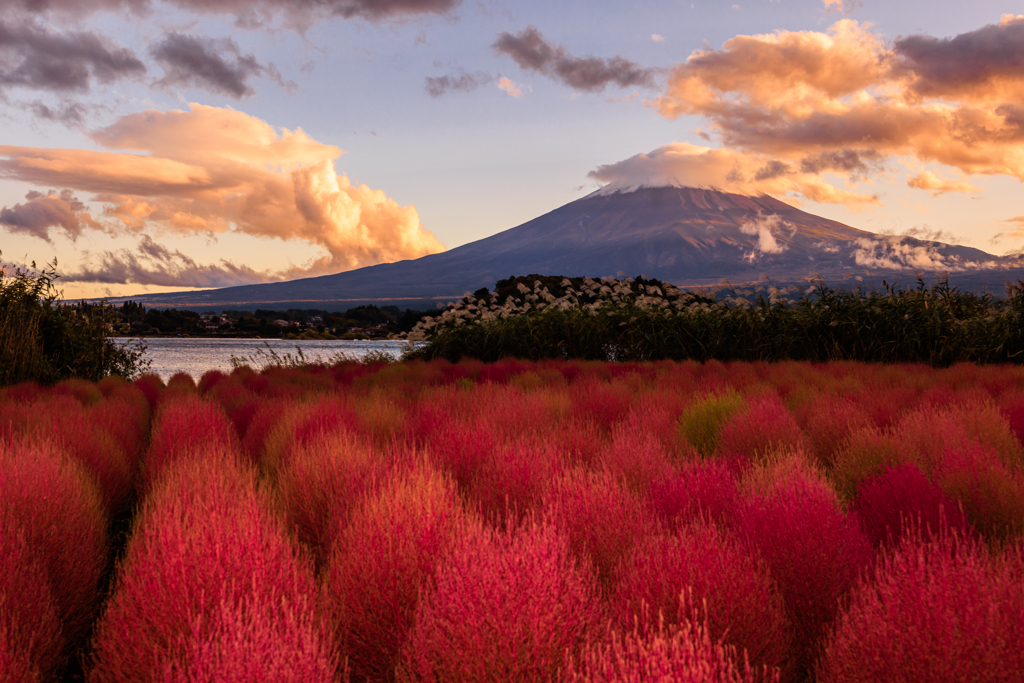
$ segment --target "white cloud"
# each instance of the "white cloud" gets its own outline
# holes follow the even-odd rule
[[[795,230],[791,225],[781,219],[777,213],[766,216],[760,217],[755,221],[743,223],[740,227],[740,231],[745,234],[757,237],[757,241],[753,246],[753,250],[745,255],[747,259],[752,261],[756,259],[759,253],[764,254],[779,254],[784,252],[788,245],[779,242],[777,236],[784,231],[794,234]]]

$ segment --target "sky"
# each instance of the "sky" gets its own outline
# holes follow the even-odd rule
[[[1024,250],[1024,3],[993,0],[966,3],[947,0],[653,0],[635,3],[567,0],[4,0],[0,5],[0,261],[9,268],[57,260],[66,299],[218,287],[317,276],[444,251],[509,229],[605,186],[624,189],[650,185],[702,186],[749,194],[766,193],[816,214],[873,232],[937,239],[1001,254]]]

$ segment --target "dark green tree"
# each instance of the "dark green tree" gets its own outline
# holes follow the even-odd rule
[[[33,261],[30,272],[15,268],[12,274],[0,265],[0,386],[32,380],[47,384],[74,377],[95,381],[109,375],[118,375],[130,380],[148,368],[150,362],[144,358],[145,346],[140,342],[118,344],[112,337],[114,322],[119,319],[116,309],[105,302],[73,305],[64,302],[54,283],[59,278],[55,260],[40,270]]]

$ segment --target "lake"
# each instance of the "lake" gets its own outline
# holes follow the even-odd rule
[[[328,360],[344,354],[354,359],[359,359],[372,352],[385,352],[397,358],[406,346],[406,342],[381,340],[319,341],[266,339],[162,338],[143,338],[147,347],[145,358],[151,361],[149,372],[157,374],[166,382],[176,372],[188,372],[197,382],[206,371],[214,369],[232,372],[231,357],[248,357],[268,347],[281,356],[285,354],[297,355],[297,347],[302,349],[303,356],[309,361]],[[128,338],[118,338],[122,343],[132,341]]]

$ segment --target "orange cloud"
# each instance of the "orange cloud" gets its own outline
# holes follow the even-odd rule
[[[1020,215],[1002,222],[1013,223],[1016,227],[1007,235],[1014,237],[1024,237],[1024,215]]]
[[[126,116],[90,137],[98,144],[113,151],[71,150],[0,146],[0,177],[93,193],[93,201],[103,202],[106,229],[118,228],[123,231],[213,235],[229,231],[269,238],[300,241],[323,248],[326,255],[291,277],[337,272],[382,262],[414,258],[445,250],[433,234],[423,229],[414,206],[401,206],[380,191],[353,184],[335,170],[334,161],[343,151],[316,141],[300,130],[279,132],[264,122],[238,111],[192,104],[190,111],[148,112]],[[50,227],[69,233],[68,224],[55,220]]]
[[[650,104],[670,120],[686,114],[707,117],[714,132],[727,147],[772,156],[798,166],[807,159],[844,152],[880,161],[897,155],[951,167],[965,174],[1009,175],[1024,181],[1024,44],[1024,17],[1006,17],[999,23],[948,39],[913,36],[887,43],[866,25],[847,19],[836,22],[825,32],[778,32],[766,35],[738,36],[725,42],[721,50],[698,50],[672,72],[666,92]]]
[[[878,204],[877,196],[840,189],[822,179],[819,171],[808,172],[795,165],[768,156],[728,149],[703,147],[686,143],[672,143],[645,154],[640,154],[614,164],[600,166],[588,176],[607,185],[602,189],[607,192],[626,191],[643,187],[669,186],[688,187],[697,186],[710,187],[729,192],[752,195],[761,193],[781,195],[790,193],[800,195],[817,202],[844,204],[855,210],[865,206]]]
[[[825,6],[829,12],[837,10],[843,13],[849,13],[863,5],[859,0],[824,0]]]
[[[931,171],[923,171],[916,176],[910,177],[907,183],[909,187],[926,190],[933,196],[937,196],[949,192],[979,192],[980,188],[976,187],[965,182],[961,182],[945,179],[939,177]]]
[[[498,79],[498,88],[515,98],[519,97],[522,93],[522,86],[512,81],[506,77],[503,76]]]

